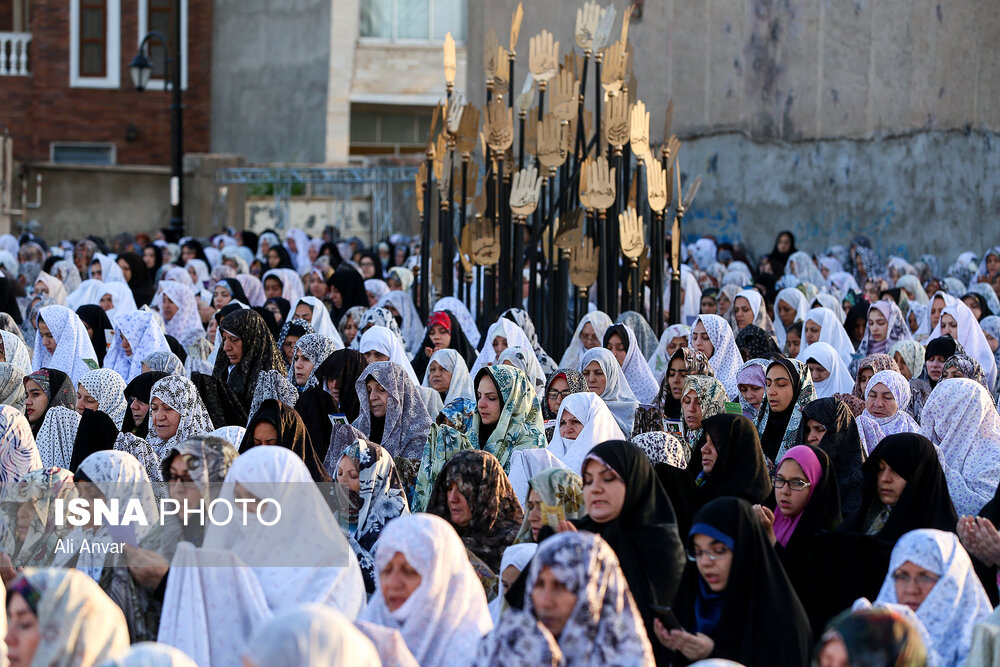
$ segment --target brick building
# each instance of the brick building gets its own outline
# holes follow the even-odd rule
[[[182,73],[184,89],[184,153],[208,152],[210,133],[210,90],[213,0],[0,0],[0,125],[5,126],[13,138],[14,159],[21,164],[57,162],[108,165],[168,165],[170,152],[170,93],[164,92],[163,47],[152,39],[149,54],[154,64],[154,79],[147,90],[140,93],[133,87],[128,67],[143,36],[152,29],[169,35],[173,8],[179,1],[182,20]]]

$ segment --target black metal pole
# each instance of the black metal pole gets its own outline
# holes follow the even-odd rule
[[[171,211],[170,230],[175,237],[174,241],[179,240],[184,234],[185,229],[183,213],[183,119],[181,37],[181,0],[174,0],[171,27],[174,56],[171,72],[172,85],[171,118]]]
[[[419,300],[419,310],[422,321],[426,322],[429,311],[430,252],[431,216],[433,178],[433,148],[429,145],[425,156],[426,178],[424,186],[424,210],[422,219],[421,240],[421,266]]]

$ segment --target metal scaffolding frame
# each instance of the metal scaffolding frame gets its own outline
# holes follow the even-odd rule
[[[340,202],[341,221],[349,215],[349,205],[352,197],[370,198],[372,207],[371,244],[392,233],[392,218],[396,206],[415,207],[415,180],[418,166],[390,166],[346,167],[238,167],[217,169],[215,181],[219,185],[272,185],[275,202],[274,210],[277,228],[282,229],[287,226],[289,205],[295,185],[305,185],[308,196],[329,196]],[[394,193],[395,187],[401,184],[411,185],[400,193]],[[396,201],[401,195],[404,201]]]

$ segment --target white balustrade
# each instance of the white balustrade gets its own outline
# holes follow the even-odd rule
[[[30,75],[28,67],[28,52],[31,39],[31,33],[15,32],[0,32],[0,76],[26,76]]]

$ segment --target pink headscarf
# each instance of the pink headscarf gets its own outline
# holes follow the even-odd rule
[[[803,445],[799,445],[788,450],[782,460],[791,459],[795,461],[801,466],[810,485],[807,490],[810,500],[814,488],[821,478],[823,473],[821,464],[818,458],[810,447]],[[780,506],[777,506],[773,528],[777,540],[782,546],[786,546],[805,510],[791,520],[781,513]]]

